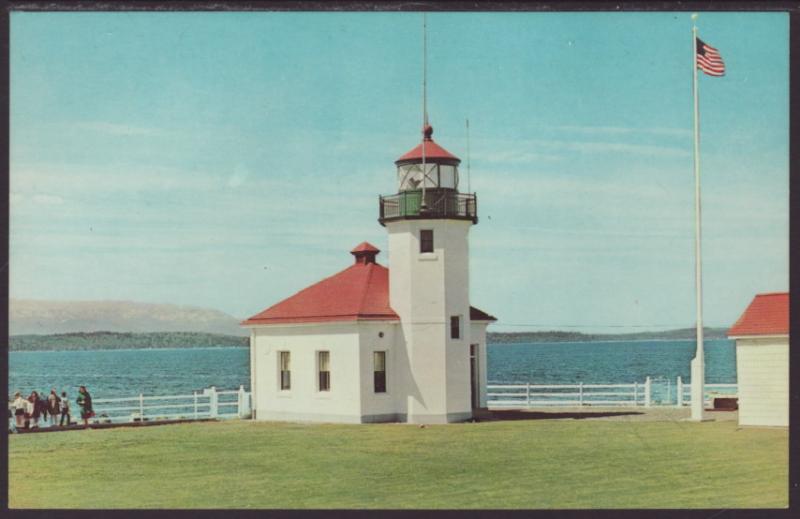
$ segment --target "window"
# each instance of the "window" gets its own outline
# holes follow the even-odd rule
[[[318,351],[318,390],[321,391],[330,391],[330,356],[328,351]]]
[[[460,339],[460,316],[451,316],[450,320],[451,334],[452,339]]]
[[[281,390],[290,390],[291,386],[290,373],[290,352],[286,351],[280,351],[279,354],[280,380],[280,386]]]
[[[434,251],[433,235],[433,230],[420,230],[420,253],[426,253]]]
[[[374,369],[374,393],[386,393],[386,365],[385,363],[386,351],[377,351],[373,353]]]

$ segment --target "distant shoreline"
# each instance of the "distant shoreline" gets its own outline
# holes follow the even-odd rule
[[[530,332],[487,332],[487,342],[497,344],[507,343],[566,342],[595,342],[659,340],[671,341],[680,340],[696,340],[696,331],[693,327],[653,332],[638,332],[615,334],[590,334],[579,332],[552,331]],[[709,339],[727,339],[727,328],[716,328],[704,327],[704,338]]]
[[[13,335],[9,337],[9,351],[82,351],[105,350],[156,349],[170,349],[248,347],[249,337],[197,332],[153,332],[149,333],[109,332],[101,331],[40,335]]]
[[[249,337],[195,332],[160,332],[144,333],[110,332],[101,331],[40,335],[14,335],[9,337],[9,351],[89,351],[112,350],[156,349],[224,348],[249,347]],[[686,341],[695,339],[695,330],[691,328],[658,332],[642,332],[623,334],[586,334],[578,332],[547,331],[541,332],[488,332],[487,337],[488,344],[553,343],[659,341]],[[703,333],[708,340],[727,339],[727,328],[706,328]]]

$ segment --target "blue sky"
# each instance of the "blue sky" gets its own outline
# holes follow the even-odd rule
[[[418,143],[421,118],[421,14],[408,13],[13,13],[11,17],[11,179],[10,264],[11,297],[70,300],[118,299],[213,307],[240,317],[248,316],[351,263],[350,248],[366,239],[383,250],[378,261],[388,262],[386,232],[377,222],[377,195],[396,192],[393,161]],[[465,118],[470,118],[471,188],[478,193],[480,222],[471,230],[471,303],[499,317],[495,330],[569,329],[606,332],[694,325],[691,21],[687,13],[429,13],[429,111],[436,141],[466,162]],[[705,315],[708,326],[730,326],[757,292],[788,290],[788,16],[782,13],[700,13],[700,37],[720,50],[728,68],[725,78],[700,77]]]

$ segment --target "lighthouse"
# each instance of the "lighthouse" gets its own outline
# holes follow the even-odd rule
[[[421,143],[395,161],[397,192],[379,198],[379,222],[388,234],[389,268],[377,261],[381,250],[365,241],[351,249],[350,265],[241,322],[250,330],[250,360],[253,419],[266,420],[359,423],[376,422],[443,423],[463,421],[479,416],[486,406],[486,327],[497,319],[470,305],[468,230],[478,221],[476,195],[459,191],[459,159],[433,141],[433,128],[425,123]]]
[[[459,192],[459,159],[432,140],[433,128],[425,123],[422,142],[396,160],[397,194],[380,197],[380,222],[388,232],[390,270],[389,279],[390,305],[400,317],[400,333],[404,342],[412,379],[407,382],[415,390],[408,395],[406,411],[410,422],[455,421],[471,418],[473,409],[480,407],[476,392],[471,389],[475,373],[471,373],[470,356],[475,360],[479,353],[471,338],[469,291],[469,255],[468,236],[471,226],[477,223],[477,200],[474,194]]]

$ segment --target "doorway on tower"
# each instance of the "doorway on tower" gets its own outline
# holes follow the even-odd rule
[[[479,389],[478,350],[479,344],[470,344],[470,380],[471,402],[471,407],[473,412],[480,407]]]

